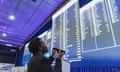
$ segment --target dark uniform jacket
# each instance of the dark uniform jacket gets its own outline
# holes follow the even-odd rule
[[[55,64],[56,62],[54,70],[52,69],[51,64],[54,59],[55,58],[51,57],[49,59],[39,55],[34,55],[30,60],[30,61],[28,65],[27,72],[62,72],[61,65],[62,67],[61,63],[61,59],[57,58]]]

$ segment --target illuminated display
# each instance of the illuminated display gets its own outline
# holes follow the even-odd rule
[[[120,18],[120,5],[118,3],[120,2],[117,0],[94,0],[92,1],[83,7],[79,9],[80,15],[80,21],[81,39],[81,53],[82,57],[83,57],[81,62],[72,63],[72,66],[116,66],[120,65],[120,61],[119,63],[120,57],[119,51],[120,49],[120,34],[119,30]]]
[[[101,48],[105,48],[109,47],[114,46],[115,42],[114,41],[112,30],[111,28],[109,19],[107,13],[104,2],[103,0],[96,0],[98,1],[94,1],[90,3],[90,4],[85,7],[80,9],[80,19],[81,19],[80,21],[81,27],[82,43],[82,51],[96,50]]]
[[[22,64],[23,65],[27,66],[28,63],[32,55],[29,51],[28,47],[29,43],[28,42],[25,46],[23,55]]]
[[[53,21],[52,34],[52,47],[56,47],[62,49],[66,51],[66,53],[64,57],[64,59],[69,61],[70,62],[77,61],[81,61],[81,57],[80,42],[80,31],[79,16],[79,12],[78,8],[79,10],[78,1],[76,0],[72,1],[70,1],[67,5],[56,13],[53,17]]]
[[[89,3],[81,8],[79,11],[78,1],[76,0],[72,0],[57,12],[54,14],[52,18],[53,22],[52,26],[52,30],[48,31],[44,35],[37,36],[43,39],[46,43],[50,51],[51,49],[55,47],[66,51],[66,52],[63,58],[68,61],[73,63],[70,64],[75,67],[78,66],[115,66],[120,65],[120,52],[119,54],[120,48],[120,34],[119,30],[120,24],[120,1],[116,0],[94,0]]]
[[[110,15],[110,20],[112,25],[111,26],[113,31],[113,35],[115,40],[115,46],[118,45],[120,45],[120,37],[119,39],[120,35],[120,31],[119,33],[120,29],[119,31],[120,21],[120,7],[119,3],[120,1],[118,0],[105,0],[106,3],[108,7],[109,17]]]

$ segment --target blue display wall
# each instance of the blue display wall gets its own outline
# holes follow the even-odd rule
[[[71,66],[71,72],[119,72],[120,68],[120,52],[119,54],[120,48],[120,43],[119,36],[120,38],[119,29],[119,19],[120,7],[119,0],[104,0],[104,2],[103,2],[99,0],[95,0],[99,2],[91,3],[93,1],[89,0],[81,0],[79,1],[80,13],[80,21],[82,18],[82,22],[80,22],[80,42],[81,47],[80,50],[80,58],[76,55],[78,54],[74,52],[70,52],[75,54],[69,54],[73,57],[67,57],[64,59],[80,59],[80,61],[76,60],[77,61],[73,60],[73,62],[70,62]],[[32,37],[35,37],[39,35],[47,30],[52,28],[52,19],[34,36]],[[74,19],[72,19],[70,18],[75,18],[70,16],[72,13],[67,13],[68,17],[68,19],[71,19],[69,24],[72,23]],[[57,21],[59,21],[59,18],[62,19],[62,14],[61,16],[56,19],[58,19]],[[71,27],[67,26],[73,30],[73,25],[71,24]],[[72,6],[71,8],[70,7],[68,11],[72,11]],[[73,42],[74,46],[77,47],[74,43],[76,42]],[[59,24],[56,26],[63,26]],[[73,51],[78,49],[76,49],[74,47]],[[74,31],[72,35],[73,35],[75,33]],[[72,41],[68,41],[71,42],[75,40],[73,40]],[[69,35],[67,36],[70,36],[70,32]],[[90,2],[91,4],[91,5],[89,4]],[[60,27],[56,28],[58,29]],[[62,30],[58,31],[61,32],[61,31]],[[73,39],[74,39],[75,38],[70,38]],[[56,45],[59,43],[55,42],[57,43]],[[117,9],[118,11],[115,10]],[[60,22],[56,22],[58,23]],[[70,40],[69,38],[68,40]],[[114,9],[111,9],[112,8]],[[59,41],[59,38],[58,39]]]

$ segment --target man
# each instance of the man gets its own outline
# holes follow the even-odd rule
[[[62,67],[61,63],[61,59],[60,59],[62,56],[62,52],[60,51],[59,50],[58,55],[56,59],[55,69],[54,70],[51,68],[51,64],[54,59],[53,56],[55,54],[56,50],[53,49],[52,52],[51,57],[47,58],[44,56],[47,51],[48,53],[48,49],[46,45],[42,40],[38,38],[34,38],[30,43],[29,46],[29,50],[33,55],[31,59],[30,60],[29,65],[28,63],[28,68],[27,72],[62,72],[62,71],[61,67],[62,69],[61,65]]]

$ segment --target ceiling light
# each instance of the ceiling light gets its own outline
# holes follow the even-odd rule
[[[6,40],[0,39],[1,42],[9,42]]]
[[[3,33],[2,36],[5,37],[8,35],[5,33]]]
[[[10,46],[10,47],[14,45],[10,44],[6,44],[6,46]]]
[[[9,18],[11,20],[15,20],[15,16],[14,15],[10,15]]]
[[[10,49],[11,52],[16,52],[16,50],[14,49]]]

